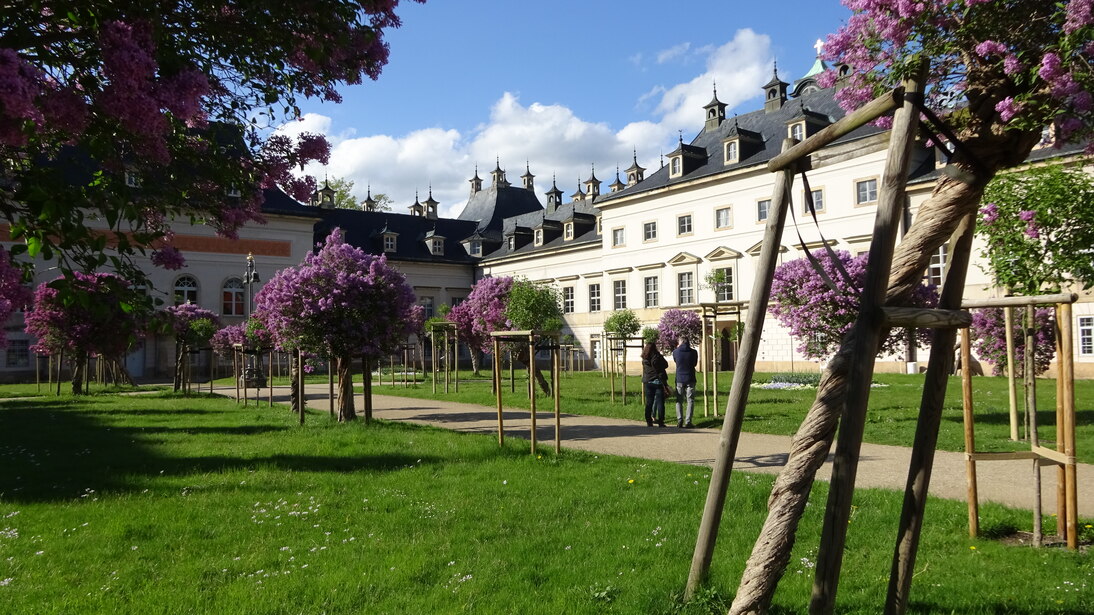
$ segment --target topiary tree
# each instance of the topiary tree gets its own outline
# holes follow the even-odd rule
[[[828,359],[838,350],[843,339],[852,328],[859,311],[859,290],[865,281],[867,253],[853,258],[848,251],[838,250],[833,251],[847,276],[843,277],[827,250],[818,250],[811,253],[836,288],[831,288],[806,257],[788,261],[775,268],[772,284],[770,310],[780,324],[799,340],[798,351],[811,359]],[[912,295],[911,304],[918,307],[929,307],[937,304],[937,292],[932,288],[920,284]],[[906,340],[902,330],[890,332],[878,352],[891,355],[901,352]],[[929,332],[923,329],[920,333],[920,342],[929,342]]]
[[[1005,374],[1008,363],[1007,352],[1005,316],[1003,308],[988,308],[974,311],[970,332],[972,339],[972,347],[980,358],[993,363],[993,375],[998,376]],[[1048,369],[1055,354],[1055,323],[1054,310],[1050,308],[1037,308],[1035,312],[1035,344],[1033,356],[1035,373],[1040,374]],[[1016,355],[1015,360],[1018,366],[1024,365],[1026,353],[1025,337],[1022,324],[1018,318],[1012,324],[1012,329]]]
[[[1092,145],[1094,86],[1094,21],[1089,0],[1050,2],[1042,0],[955,0],[891,1],[843,0],[853,12],[843,28],[827,38],[823,58],[850,70],[838,94],[846,109],[856,108],[872,96],[926,70],[927,105],[942,113],[961,145],[955,144],[948,171],[939,175],[932,195],[920,206],[915,220],[894,252],[886,300],[891,305],[907,305],[932,257],[962,221],[975,214],[987,183],[1002,169],[1021,164],[1040,140],[1044,126],[1054,124],[1059,141],[1083,139]],[[852,357],[855,341],[850,335],[831,362],[770,499],[768,517],[744,572],[730,612],[734,614],[762,612],[768,608],[776,586],[789,561],[794,536],[816,472],[829,452],[845,396],[850,366],[862,357]],[[823,76],[822,86],[836,85],[838,74],[832,69]]]
[[[606,319],[603,326],[606,332],[615,336],[627,338],[633,337],[638,333],[641,328],[641,324],[633,311],[629,309],[622,309],[614,312]]]
[[[334,229],[317,252],[308,255],[301,265],[280,270],[255,297],[256,307],[253,317],[262,323],[277,344],[283,349],[308,351],[336,358],[339,377],[339,421],[351,421],[356,418],[350,364],[357,355],[372,360],[393,352],[408,334],[421,329],[425,310],[415,303],[414,293],[402,274],[388,264],[385,255],[374,256],[344,242],[342,230]]]
[[[679,337],[685,337],[691,345],[700,339],[702,331],[702,325],[700,317],[695,312],[678,309],[670,309],[663,314],[658,324],[658,343],[662,351],[667,351],[676,348]]]
[[[140,307],[141,303],[127,281],[114,274],[106,273],[85,274],[76,271],[71,278],[60,277],[51,282],[39,285],[34,294],[34,308],[25,315],[26,331],[38,338],[33,350],[45,354],[70,357],[72,368],[72,393],[76,395],[86,393],[85,381],[88,355],[95,354],[117,364],[124,380],[131,383],[121,359],[142,335],[147,321]]]
[[[125,256],[167,242],[152,253],[153,262],[170,267],[181,265],[181,256],[170,244],[169,219],[199,219],[230,238],[244,222],[261,222],[262,190],[278,183],[305,202],[314,188],[314,179],[293,177],[292,171],[310,160],[326,162],[330,147],[320,135],[303,135],[295,141],[267,129],[301,117],[298,98],[340,99],[336,86],[377,78],[389,55],[383,32],[401,24],[394,11],[399,1],[316,0],[305,6],[263,3],[152,3],[130,0],[99,2],[59,1],[6,4],[0,35],[0,157],[9,162],[0,171],[0,208],[20,251],[60,257],[63,270],[93,270],[109,260],[131,280],[140,273]],[[83,220],[102,219],[112,232],[109,255],[107,237]],[[239,196],[224,196],[231,186]]]

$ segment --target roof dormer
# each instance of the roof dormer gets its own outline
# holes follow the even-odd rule
[[[437,233],[435,228],[424,235],[424,240],[428,249],[433,256],[444,256],[445,252],[444,247],[445,237]]]
[[[709,131],[716,130],[725,119],[725,111],[726,105],[720,101],[717,96],[716,86],[715,84],[713,98],[704,108],[705,112],[705,123],[704,130]]]
[[[636,155],[636,148],[633,152],[633,163],[629,168],[624,171],[627,177],[627,186],[632,186],[644,180],[644,168],[638,165]]]
[[[773,77],[768,83],[763,86],[765,94],[765,102],[764,106],[765,112],[769,113],[780,109],[787,99],[787,89],[789,84],[778,78],[777,63],[773,70]]]
[[[733,125],[729,130],[727,136],[723,141],[723,165],[727,166],[740,163],[763,149],[763,139],[760,133],[740,128],[734,116]]]
[[[669,178],[679,178],[701,167],[706,161],[706,152],[705,148],[692,145],[684,144],[681,136],[679,142],[678,148],[669,154]]]

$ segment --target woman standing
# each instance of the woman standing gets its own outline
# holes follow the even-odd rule
[[[655,420],[659,427],[664,427],[665,406],[664,387],[668,381],[666,370],[668,365],[666,359],[659,353],[653,341],[644,345],[641,356],[643,368],[642,379],[645,390],[645,418],[648,426],[652,427]]]

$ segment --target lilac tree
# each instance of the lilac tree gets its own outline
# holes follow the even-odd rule
[[[5,323],[13,312],[29,304],[32,299],[32,292],[23,285],[23,271],[12,264],[6,250],[0,247],[0,323]],[[6,328],[0,327],[0,349],[4,348],[7,344]]]
[[[972,347],[980,358],[989,361],[993,364],[993,375],[999,376],[1005,374],[1008,361],[1004,310],[1000,308],[988,308],[974,311],[970,333],[973,338]],[[1035,312],[1035,321],[1034,373],[1039,374],[1047,370],[1055,355],[1055,324],[1054,311],[1050,308],[1037,308]],[[1025,337],[1022,324],[1018,318],[1012,324],[1016,366],[1024,365],[1026,353]]]
[[[1094,130],[1094,43],[1094,18],[1090,0],[1047,1],[1043,0],[843,0],[853,13],[838,32],[829,36],[824,49],[825,59],[848,68],[838,96],[848,110],[926,68],[926,104],[941,114],[956,136],[947,172],[939,174],[932,195],[920,206],[915,220],[894,252],[886,300],[890,305],[907,305],[932,257],[962,221],[975,214],[985,187],[1000,170],[1022,163],[1042,137],[1043,127],[1053,125],[1057,141],[1088,139]],[[854,339],[846,339],[827,370],[772,494],[767,519],[748,562],[730,612],[734,614],[763,612],[769,605],[776,586],[789,561],[794,536],[816,471],[829,451],[846,393]],[[838,84],[835,69],[825,74],[822,85]]]
[[[658,342],[659,348],[662,352],[669,351],[675,348],[680,337],[686,338],[691,345],[699,340],[702,330],[701,318],[693,311],[677,309],[670,309],[663,313],[658,325]]]
[[[197,219],[231,238],[243,223],[261,221],[259,210],[263,188],[281,185],[298,198],[307,199],[315,180],[295,177],[291,172],[310,160],[326,161],[330,145],[319,135],[303,135],[297,140],[270,134],[269,127],[300,118],[299,98],[340,99],[335,87],[377,77],[389,57],[383,31],[401,25],[395,11],[398,1],[318,0],[302,5],[287,3],[152,3],[135,0],[104,2],[55,0],[6,5],[0,31],[0,157],[9,162],[0,171],[0,211],[23,251],[61,258],[62,268],[92,270],[110,259],[117,270],[129,264],[125,255],[155,247],[154,260],[174,267],[180,256],[170,245],[170,219]],[[99,219],[107,229],[103,232],[83,223]],[[117,245],[117,253],[103,253],[109,242]]]
[[[85,379],[88,355],[94,354],[116,363],[124,378],[130,380],[124,370],[123,356],[143,334],[145,322],[133,301],[134,293],[127,281],[116,275],[108,273],[87,274],[75,272],[72,278],[58,278],[52,282],[39,285],[34,294],[34,307],[25,317],[26,331],[39,339],[33,350],[45,354],[70,357],[72,368],[72,394],[86,393]]]
[[[316,253],[309,254],[301,265],[280,270],[258,293],[253,318],[261,322],[281,349],[308,351],[336,358],[339,377],[339,421],[350,421],[356,419],[350,366],[353,358],[359,356],[374,359],[394,351],[409,333],[420,330],[424,314],[404,276],[388,264],[385,255],[374,256],[344,242],[342,231],[335,228]]]
[[[812,254],[829,280],[821,276],[806,257],[786,262],[775,269],[771,292],[771,313],[799,342],[797,349],[808,358],[826,359],[838,350],[840,343],[853,326],[859,307],[859,289],[865,281],[867,253],[853,258],[849,252],[842,250],[833,251],[847,276],[842,274],[826,250],[816,250]],[[912,294],[911,305],[928,308],[937,302],[937,293],[930,287],[919,285]],[[879,351],[888,354],[897,354],[907,340],[901,331],[893,331],[884,341]],[[924,343],[930,339],[924,330],[919,339]]]
[[[219,316],[211,311],[189,303],[169,307],[164,310],[165,323],[176,339],[176,354],[173,386],[175,391],[189,387],[188,370],[191,352],[197,350],[199,346],[209,342],[214,333],[221,327]]]

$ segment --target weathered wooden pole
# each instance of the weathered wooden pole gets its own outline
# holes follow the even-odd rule
[[[963,341],[967,336],[968,319],[958,324],[935,329],[921,399],[920,412],[912,450],[898,534],[894,551],[885,608],[886,615],[900,615],[906,612],[918,547],[925,516],[925,511],[948,380],[953,367],[953,350],[957,326],[963,326]],[[950,242],[951,249],[939,305],[944,310],[955,310],[961,305],[976,220],[971,216],[967,216],[956,228]],[[968,369],[971,359],[962,358],[963,371],[962,376],[971,409],[971,373]],[[963,353],[968,342],[962,341]],[[910,343],[914,343],[914,335],[909,337]],[[953,312],[969,316],[967,312]]]
[[[328,366],[328,383],[329,387],[328,391],[329,403],[329,413],[331,417],[335,416],[335,390],[334,381],[335,371],[333,363],[332,353],[328,350],[327,368]]]
[[[268,393],[269,397],[268,401],[270,409],[273,407],[274,387],[274,352],[271,348],[269,352],[269,359],[268,376],[269,388]]]
[[[876,354],[886,331],[881,309],[884,304],[906,192],[907,178],[919,115],[912,98],[922,96],[919,78],[906,81],[904,105],[895,113],[878,202],[865,279],[860,297],[859,314],[850,335],[854,338],[853,356],[857,358],[850,366],[844,403],[839,424],[831,481],[815,572],[810,611],[813,615],[827,615],[834,611],[865,423]]]
[[[1056,452],[1064,453],[1064,402],[1063,353],[1062,329],[1060,325],[1061,307],[1058,303],[1054,308],[1054,315],[1057,325],[1055,329],[1055,355],[1057,359],[1057,376],[1055,380],[1056,390],[1056,415],[1055,419],[1056,435]],[[1066,477],[1065,464],[1057,464],[1056,497],[1056,534],[1058,538],[1067,539],[1066,484]]]
[[[1032,303],[1025,307],[1025,341],[1024,364],[1025,395],[1027,418],[1030,434],[1030,442],[1033,447],[1039,447],[1038,421],[1037,412],[1035,371],[1036,325],[1035,313],[1036,309]],[[1042,507],[1042,482],[1040,458],[1033,458],[1033,475],[1035,498],[1033,512],[1033,531],[1032,542],[1034,547],[1039,547],[1043,545],[1042,521],[1043,512]]]
[[[437,337],[435,327],[431,333],[430,339],[431,359],[432,391],[435,396],[437,392],[437,343]]]
[[[1061,333],[1061,350],[1058,378],[1063,380],[1063,417],[1064,421],[1063,438],[1066,463],[1064,469],[1067,527],[1067,544],[1069,549],[1076,550],[1078,546],[1078,508],[1077,485],[1076,444],[1076,420],[1074,394],[1074,370],[1073,353],[1074,337],[1072,323],[1072,307],[1069,302],[1059,306],[1060,316],[1056,324]]]
[[[777,261],[794,172],[788,169],[778,172],[775,177],[772,200],[773,209],[767,221],[750,301],[750,308],[741,346],[737,368],[734,373],[707,495],[687,583],[685,597],[690,600],[705,580],[711,563],[740,436],[751,380],[754,375],[774,271]],[[783,152],[791,147],[795,141],[788,139],[783,142]]]
[[[502,402],[501,375],[501,371],[502,365],[499,339],[496,336],[493,340],[493,354],[492,358],[493,364],[493,378],[496,397],[496,405],[498,424],[498,438],[499,446],[504,445],[504,432]]]
[[[969,521],[968,525],[970,538],[976,538],[979,533],[978,496],[975,451],[975,421],[972,400],[972,380],[971,371],[968,367],[971,356],[969,346],[971,342],[968,329],[962,329],[961,337],[962,349],[962,390],[964,435],[966,454],[966,470],[968,515]]]
[[[1017,393],[1015,373],[1015,344],[1013,326],[1013,307],[1008,306],[1004,308],[1005,331],[1007,359],[1008,393],[1010,428],[1010,437],[1012,441],[1018,441],[1020,437],[1017,404]]]
[[[561,448],[561,441],[560,430],[561,426],[560,411],[560,393],[559,389],[561,381],[562,364],[561,349],[557,342],[552,349],[553,377],[552,390],[554,406],[555,424],[555,449],[556,455],[560,454]]]
[[[372,364],[371,357],[364,355],[362,357],[363,386],[364,392],[364,413],[366,426],[371,423],[373,415],[372,390]]]
[[[528,339],[528,350],[529,354],[528,375],[528,387],[530,403],[530,419],[531,423],[530,430],[531,453],[535,455],[537,438],[536,430],[537,426],[536,415],[537,408],[536,403],[535,387],[533,375],[534,370],[533,366],[535,362],[535,351],[534,336],[529,332]]]
[[[298,403],[299,421],[300,425],[304,425],[305,421],[306,407],[306,398],[304,386],[304,359],[303,352],[298,349],[294,351],[295,355],[294,358],[297,364],[295,384],[298,391]]]

